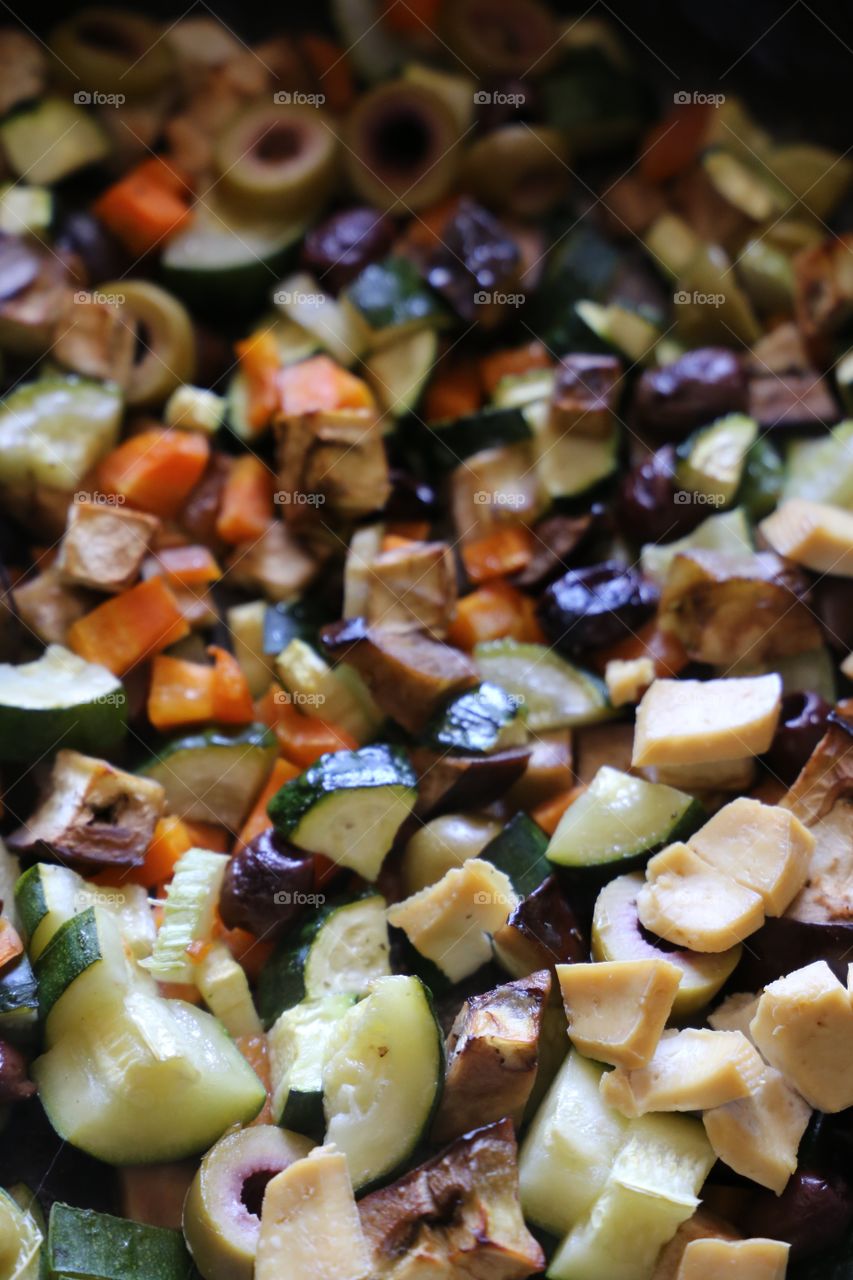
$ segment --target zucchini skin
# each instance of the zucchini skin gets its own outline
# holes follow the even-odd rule
[[[417,779],[407,756],[401,748],[377,744],[356,750],[325,754],[300,776],[287,783],[271,800],[268,806],[268,813],[280,834],[287,836],[298,826],[300,821],[324,796],[344,789],[353,790],[391,786],[417,787]]]

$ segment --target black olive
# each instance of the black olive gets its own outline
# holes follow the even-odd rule
[[[314,875],[313,860],[303,855],[275,832],[269,829],[257,837],[229,862],[221,892],[219,907],[221,918],[227,927],[244,929],[267,941],[273,941],[284,934],[298,916],[302,914],[310,899]]]
[[[308,233],[303,244],[302,259],[305,266],[334,291],[339,291],[349,283],[367,266],[385,257],[390,250],[395,234],[394,222],[386,215],[368,205],[338,212],[319,224]]]
[[[539,608],[539,617],[554,646],[571,654],[592,647],[606,647],[623,638],[626,633],[638,629],[657,605],[658,591],[634,569],[614,560],[570,570],[550,586],[543,595]]]
[[[795,779],[826,731],[830,706],[818,693],[811,691],[799,691],[783,696],[780,716],[772,743],[764,758],[769,770],[787,784],[791,784]]]
[[[695,427],[702,426],[729,412],[746,412],[748,403],[748,382],[744,364],[735,353],[725,348],[707,347],[690,351],[670,364],[644,372],[637,385],[634,402],[637,424],[663,439],[680,439]]]
[[[438,512],[438,502],[436,493],[430,484],[401,469],[392,468],[390,472],[391,492],[382,513],[384,519],[394,521],[433,520]]]
[[[481,315],[482,309],[478,296],[484,291],[512,291],[512,283],[516,280],[520,254],[517,243],[494,215],[469,198],[464,198],[442,230],[440,243],[427,264],[426,277],[430,285],[447,300],[461,318],[471,321]]]
[[[826,641],[830,648],[846,656],[853,648],[853,580],[830,575],[819,577],[812,587],[812,601],[825,633]]]
[[[803,1170],[796,1170],[780,1197],[767,1190],[757,1194],[748,1211],[748,1230],[750,1235],[790,1242],[792,1261],[808,1257],[830,1248],[843,1238],[853,1221],[853,1193],[849,1184],[838,1176]]]
[[[657,450],[631,469],[622,482],[616,502],[616,521],[624,536],[638,543],[666,542],[691,532],[705,516],[703,508],[697,504],[676,503],[675,452],[672,446],[668,445]]]

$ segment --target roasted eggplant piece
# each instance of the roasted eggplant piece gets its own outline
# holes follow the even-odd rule
[[[803,575],[772,552],[738,555],[698,549],[679,553],[673,558],[660,601],[661,625],[676,636],[692,660],[725,667],[744,659],[757,665],[763,661],[812,650],[821,644],[821,631],[805,601],[807,584]]]
[[[644,372],[635,390],[634,409],[639,424],[655,435],[667,439],[680,439],[695,427],[702,426],[730,412],[746,412],[748,405],[748,388],[746,372],[742,360],[728,348],[707,347],[694,349],[668,365]]]
[[[833,337],[849,318],[853,308],[853,234],[849,234],[829,238],[799,254],[794,262],[796,290],[796,319],[808,349],[821,366],[828,361]]]
[[[837,800],[853,794],[853,720],[849,719],[853,709],[852,700],[840,704],[830,718],[826,733],[820,740],[781,803],[790,808],[805,825],[812,826],[833,808]]]
[[[313,859],[302,854],[271,829],[260,834],[231,858],[221,887],[219,907],[221,917],[227,928],[242,928],[273,943],[285,933],[302,911],[301,903],[305,902],[314,882]]]
[[[354,540],[348,557],[346,569],[347,609],[354,596],[367,623],[391,631],[426,631],[437,637],[445,635],[455,612],[457,593],[456,567],[449,546],[444,542],[413,542],[409,545],[366,556]]]
[[[447,1142],[470,1130],[508,1117],[519,1127],[536,1077],[538,1062],[538,1043],[544,1009],[551,991],[551,975],[548,970],[540,970],[527,977],[497,987],[483,994],[470,997],[459,1011],[446,1042],[447,1062],[444,1091],[432,1128],[431,1139],[437,1143]]]
[[[531,752],[529,747],[518,747],[486,756],[471,756],[451,755],[424,747],[411,750],[411,760],[418,776],[418,799],[415,809],[416,816],[423,818],[453,811],[482,808],[502,798],[526,771]]]
[[[369,626],[361,617],[326,626],[321,633],[322,642],[335,658],[343,658],[361,675],[380,709],[410,732],[416,734],[422,732],[441,706],[453,696],[479,684],[479,675],[473,662],[459,651],[419,633],[400,634],[383,628]]]
[[[392,1184],[362,1198],[358,1206],[362,1226],[372,1257],[371,1276],[376,1280],[413,1280],[417,1276],[448,1280],[461,1276],[494,1280],[521,1280],[544,1269],[545,1259],[541,1247],[526,1228],[518,1200],[517,1150],[511,1120],[506,1119],[462,1136],[439,1155]]]
[[[70,509],[68,522],[55,565],[64,580],[74,586],[109,592],[120,592],[131,586],[137,579],[150,545],[160,526],[158,518],[145,513],[89,501],[73,503]]]
[[[505,306],[481,301],[482,291],[506,293],[515,292],[519,287],[520,252],[515,240],[495,216],[468,198],[463,198],[442,228],[439,240],[426,266],[426,277],[430,285],[445,298],[461,318],[488,328],[497,325],[503,317]]]
[[[586,962],[589,951],[574,913],[561,888],[556,876],[550,875],[531,893],[522,899],[492,939],[497,961],[513,976],[522,977],[546,967],[553,971],[555,964]]]
[[[821,695],[810,690],[791,692],[783,696],[781,713],[772,744],[762,759],[774,778],[790,787],[796,779],[827,730],[830,706]]]
[[[802,374],[774,374],[751,378],[749,386],[749,415],[754,418],[762,429],[808,432],[818,431],[839,419],[840,411],[827,382],[814,371]]]
[[[531,753],[527,768],[518,783],[514,785],[507,799],[511,808],[517,808],[529,812],[571,788],[574,783],[572,739],[570,730],[560,729],[540,733],[531,742]]]
[[[615,356],[591,354],[576,354],[564,357],[557,369],[551,407],[551,419],[554,426],[560,433],[574,430],[583,435],[597,438],[608,437],[612,431],[622,377],[621,361]]]
[[[112,867],[129,867],[138,865],[144,860],[155,826],[165,807],[165,794],[161,785],[153,780],[125,772],[104,761],[70,750],[60,750],[55,758],[50,792],[31,818],[9,838],[9,845],[25,859],[55,860],[83,872]]]
[[[537,523],[534,529],[536,540],[531,559],[526,566],[514,579],[515,584],[523,590],[535,592],[544,588],[569,567],[569,560],[575,551],[582,546],[592,529],[595,517],[590,513],[573,517],[558,515],[549,517]]]

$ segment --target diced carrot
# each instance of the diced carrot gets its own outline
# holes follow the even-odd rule
[[[347,54],[343,48],[324,36],[314,33],[306,33],[300,37],[299,42],[303,55],[313,71],[324,98],[324,104],[331,112],[342,112],[351,106],[355,98],[355,84]]]
[[[175,815],[166,815],[158,820],[151,843],[146,853],[145,860],[141,867],[132,869],[132,878],[134,883],[140,883],[146,887],[164,884],[171,880],[175,865],[179,858],[193,846],[194,840],[184,821]]]
[[[223,827],[216,824],[184,819],[184,824],[194,846],[206,849],[211,851],[224,853],[229,851],[231,839],[230,833]]]
[[[326,409],[361,408],[372,408],[375,402],[369,387],[363,380],[337,364],[326,355],[318,355],[286,367],[277,378],[281,412],[289,417]]]
[[[553,835],[563,815],[575,800],[586,790],[585,786],[575,786],[569,790],[561,793],[536,808],[531,812],[531,816],[548,835]]]
[[[627,661],[642,657],[652,658],[656,677],[675,677],[688,665],[689,657],[677,637],[670,632],[662,630],[654,619],[640,628],[638,632],[607,648],[593,653],[592,664],[603,674],[609,661],[618,659]]]
[[[185,952],[193,963],[201,963],[210,952],[212,944],[209,939],[194,939],[185,947]]]
[[[12,923],[7,919],[1,919],[0,924],[0,970],[23,953],[23,943]]]
[[[235,351],[239,359],[241,371],[245,376],[248,393],[248,423],[256,432],[260,432],[269,424],[279,405],[278,379],[282,365],[278,344],[270,330],[262,330],[235,344]]]
[[[506,577],[521,571],[530,561],[534,548],[534,538],[529,528],[521,524],[509,524],[499,527],[488,535],[465,544],[460,551],[469,580],[478,584],[498,578]]]
[[[236,1041],[237,1048],[266,1088],[267,1096],[264,1104],[257,1116],[246,1127],[251,1127],[255,1125],[272,1123],[271,1097],[271,1080],[268,1043],[266,1035],[262,1033],[237,1036]]]
[[[214,929],[214,937],[221,939],[229,949],[234,957],[243,967],[251,981],[255,981],[272,953],[274,944],[257,939],[252,933],[239,928],[229,929],[217,918]]]
[[[222,575],[222,571],[209,548],[201,545],[182,545],[159,549],[156,556],[159,570],[172,582],[184,586],[202,585],[218,580]]]
[[[166,519],[179,515],[188,496],[200,479],[208,463],[210,452],[209,442],[201,433],[155,427],[143,431],[125,441],[104,458],[98,469],[98,481],[105,491],[122,496],[130,505]]]
[[[143,160],[134,168],[133,173],[188,200],[193,194],[193,181],[190,174],[171,160],[155,154]]]
[[[413,542],[428,540],[432,525],[427,521],[396,521],[388,523],[385,527],[387,537],[401,537]]]
[[[322,754],[343,750],[355,750],[358,746],[356,740],[342,728],[311,716],[303,715],[282,692],[272,687],[255,705],[256,717],[275,731],[281,752],[286,758],[302,769],[310,767]]]
[[[215,698],[215,672],[213,667],[161,654],[155,657],[152,664],[151,681],[147,705],[147,714],[152,725],[159,729],[168,729],[205,722],[214,718]]]
[[[165,242],[192,219],[191,194],[181,175],[157,157],[144,162],[104,191],[93,205],[93,211],[98,218],[132,254],[143,255]]]
[[[254,715],[254,707],[245,674],[234,656],[226,650],[217,646],[208,646],[208,653],[214,660],[212,689],[213,719],[228,724],[243,724],[251,722]]]
[[[254,839],[273,826],[267,812],[268,803],[284,784],[300,774],[300,769],[288,760],[280,758],[276,760],[269,778],[244,824],[237,838],[234,849],[235,854],[245,847]]]
[[[70,648],[88,661],[102,664],[116,675],[123,675],[143,659],[166,648],[189,634],[189,627],[180,610],[173,594],[162,577],[155,577],[109,599],[73,623],[69,629],[67,639]]]
[[[675,105],[648,133],[641,144],[638,171],[640,176],[651,182],[663,182],[681,173],[696,161],[703,148],[713,107],[709,104],[691,103]]]
[[[475,361],[462,359],[440,364],[425,393],[423,411],[427,423],[453,419],[475,413],[480,409],[483,402],[482,382],[479,367]]]
[[[455,619],[450,627],[448,636],[450,643],[466,651],[472,650],[476,644],[495,639],[510,638],[523,642],[540,643],[544,638],[535,616],[534,601],[506,582],[498,580],[486,584],[459,600]]]
[[[191,983],[162,982],[158,984],[160,995],[170,999],[177,999],[195,1005],[201,1005],[202,999],[197,987]]]
[[[538,340],[520,347],[495,351],[480,360],[480,371],[483,385],[487,394],[492,395],[503,377],[522,374],[533,370],[550,368],[553,362],[545,347]]]
[[[273,520],[273,508],[274,478],[268,467],[258,458],[250,453],[235,460],[225,484],[215,530],[222,540],[231,544],[258,540]]]

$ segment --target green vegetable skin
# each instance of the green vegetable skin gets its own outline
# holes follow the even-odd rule
[[[47,1251],[50,1274],[67,1280],[154,1280],[189,1280],[192,1263],[180,1232],[130,1221],[105,1214],[57,1203],[52,1208],[49,1222]]]
[[[36,760],[60,742],[63,747],[101,755],[115,751],[125,735],[127,726],[127,699],[122,683],[103,667],[87,662],[58,645],[51,645],[39,660],[18,666],[0,663],[0,760]]]

